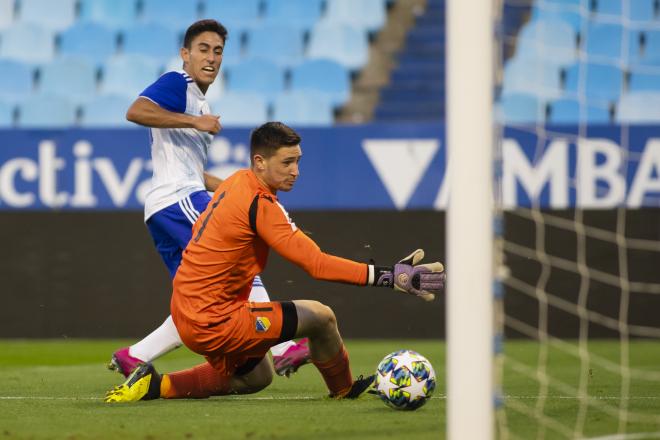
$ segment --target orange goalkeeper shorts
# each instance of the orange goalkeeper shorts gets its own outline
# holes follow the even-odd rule
[[[285,302],[247,303],[226,315],[218,323],[206,324],[191,322],[174,310],[172,316],[180,336],[185,345],[193,351],[204,356],[211,365],[223,375],[246,374],[267,354],[271,347],[294,337],[297,329],[298,319],[295,304],[289,300]]]

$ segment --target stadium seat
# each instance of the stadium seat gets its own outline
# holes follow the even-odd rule
[[[44,95],[61,96],[68,99],[75,104],[80,104],[90,99],[96,92],[96,70],[92,65],[81,59],[72,59],[64,57],[59,57],[50,63],[43,66],[40,71],[39,92]]]
[[[55,44],[54,33],[47,29],[37,25],[22,23],[17,23],[3,31],[1,36],[0,57],[19,60],[34,65],[51,61],[55,53]]]
[[[367,35],[364,30],[347,25],[339,24],[319,23],[312,30],[307,53],[307,57],[311,59],[320,58],[325,58],[334,60],[352,70],[356,70],[362,67],[368,61],[368,48],[369,50]]]
[[[100,95],[95,97],[83,106],[82,112],[81,125],[85,127],[108,127],[135,126],[125,119],[126,112],[132,103],[134,99],[119,95]]]
[[[326,10],[321,22],[328,24],[342,24],[347,25],[371,32],[375,31],[382,27],[386,20],[386,11],[384,2],[381,0],[362,0],[358,1],[352,0],[333,0],[326,3]]]
[[[660,30],[646,30],[643,37],[644,42],[641,55],[639,59],[639,63],[655,66],[660,66]]]
[[[52,31],[60,31],[72,25],[76,16],[76,0],[20,0],[19,17],[19,22],[26,23],[37,24]]]
[[[522,28],[518,36],[518,44],[516,48],[516,56],[522,58],[532,57],[536,59],[543,58],[546,64],[552,63],[559,66],[573,63],[577,58],[577,38],[575,30],[569,24],[564,21],[558,20],[547,20],[543,19],[529,22]]]
[[[303,34],[300,30],[290,27],[285,23],[278,25],[268,25],[257,28],[250,32],[245,55],[246,57],[261,58],[269,60],[282,66],[293,65],[300,63],[303,58]]]
[[[261,59],[249,59],[225,70],[227,80],[225,85],[228,91],[243,93],[253,93],[258,94],[269,100],[284,90],[284,70],[271,61]]]
[[[567,98],[554,101],[549,104],[547,123],[558,124],[600,123],[607,123],[611,122],[610,112],[608,108],[604,106],[599,106],[587,105],[586,101],[581,104],[579,100]]]
[[[137,0],[81,0],[80,7],[80,20],[84,22],[93,22],[98,23],[116,30],[122,28],[132,27],[136,21],[137,13]]]
[[[582,16],[579,10],[562,8],[557,9],[555,8],[550,9],[540,6],[533,6],[531,14],[531,21],[545,20],[548,21],[557,21],[557,20],[565,22],[571,26],[575,32],[579,32],[582,24]]]
[[[577,63],[567,68],[565,74],[565,91],[574,97],[578,97],[578,87],[580,87],[579,93],[584,95],[586,99],[601,100],[605,100],[610,101],[618,99],[621,93],[623,85],[623,72],[617,67],[609,65],[590,63]],[[580,77],[582,69],[584,76],[583,81]]]
[[[136,54],[151,57],[157,60],[163,61],[168,59],[178,52],[182,44],[179,40],[179,33],[170,28],[157,24],[152,23],[144,25],[137,25],[123,32],[123,54]]]
[[[115,32],[104,26],[93,22],[80,22],[65,30],[60,36],[60,54],[65,56],[82,58],[96,66],[100,66],[107,58],[115,54],[117,47],[117,36]]]
[[[622,96],[617,106],[616,118],[617,122],[624,123],[655,124],[660,123],[660,92],[638,92],[636,93],[629,93]]]
[[[622,51],[622,41],[624,36],[622,26],[617,24],[590,22],[587,27],[583,39],[583,46],[589,60],[609,60],[613,62],[619,61],[628,62],[622,58],[628,54]]]
[[[628,91],[632,92],[651,91],[656,91],[660,92],[660,73],[650,73],[643,71],[631,70],[628,85]]]
[[[553,63],[546,64],[544,59],[540,59],[521,58],[516,56],[508,61],[504,67],[503,88],[503,93],[523,93],[534,94],[541,98],[555,98],[561,96],[560,69]]]
[[[327,126],[332,125],[334,119],[333,108],[326,96],[310,92],[294,91],[280,94],[276,97],[273,103],[273,119],[289,124],[296,125],[304,125]]]
[[[522,124],[539,123],[543,123],[545,119],[545,113],[540,101],[536,96],[522,93],[514,93],[502,96],[499,106],[500,115],[503,123]]]
[[[636,0],[628,2],[628,7],[629,19],[634,22],[650,22],[657,21],[657,11],[655,7],[655,0]]]
[[[264,98],[256,94],[233,93],[227,92],[219,100],[211,102],[210,106],[214,114],[220,115],[223,126],[248,126],[252,127],[262,124],[268,120],[268,104]]]
[[[136,55],[119,55],[109,59],[104,65],[100,90],[101,94],[116,94],[135,99],[144,89],[157,79],[160,73],[160,67],[157,63],[150,59]]]
[[[17,102],[23,99],[32,93],[33,87],[34,71],[32,67],[18,61],[0,59],[0,101]]]
[[[600,15],[606,15],[620,17],[623,13],[622,0],[592,0],[593,11],[597,14],[596,19]],[[628,3],[634,3],[639,0],[634,0]]]
[[[319,19],[321,15],[322,4],[322,0],[266,0],[265,5],[264,25],[285,25],[293,29],[304,31],[309,30]]]
[[[199,19],[198,10],[198,2],[195,0],[142,0],[142,21],[146,23],[156,23],[168,27],[177,31],[184,31],[191,24]]]
[[[0,128],[8,128],[14,126],[14,107],[12,104],[0,100]]]
[[[347,101],[350,96],[351,86],[349,73],[347,69],[337,62],[330,60],[322,60],[321,59],[307,61],[292,69],[291,74],[291,91],[297,91],[318,93],[327,97],[327,98],[332,105],[340,105]]]
[[[0,0],[0,31],[10,26],[14,22],[15,0]]]
[[[257,23],[260,13],[260,0],[206,0],[201,14],[205,17],[215,18],[227,28],[230,35],[238,29],[242,29],[254,27]]]
[[[37,94],[29,97],[18,105],[18,126],[24,128],[63,128],[73,126],[76,121],[76,107],[72,102],[62,97]]]
[[[232,30],[228,30],[228,37],[224,48],[222,66],[233,66],[240,63],[245,59],[244,52],[244,42],[248,39],[245,35],[249,35],[249,31],[240,27],[234,26]]]

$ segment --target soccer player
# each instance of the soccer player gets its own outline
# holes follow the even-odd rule
[[[264,270],[270,248],[308,272],[313,278],[354,284],[387,287],[418,296],[429,301],[444,288],[445,275],[442,263],[418,264],[424,253],[419,249],[392,267],[381,267],[357,262],[326,254],[294,224],[277,198],[277,191],[291,191],[298,177],[301,156],[300,137],[294,130],[279,122],[269,122],[256,129],[251,136],[251,168],[237,172],[221,183],[208,206],[194,225],[192,238],[184,252],[181,265],[174,279],[171,312],[178,331],[187,347],[206,358],[207,362],[190,369],[160,376],[150,363],[140,365],[125,382],[107,393],[105,402],[125,402],[161,398],[203,398],[216,395],[254,393],[268,386],[272,380],[272,367],[266,354],[271,346],[294,337],[308,337],[312,361],[322,375],[332,398],[356,398],[372,384],[374,376],[353,380],[346,351],[332,309],[318,302],[307,300],[258,303],[248,302],[252,279]]]
[[[205,94],[218,75],[228,31],[216,20],[201,20],[191,25],[186,32],[180,54],[183,61],[183,70],[166,73],[144,90],[127,111],[127,119],[141,125],[150,127],[153,170],[152,187],[145,199],[145,220],[155,245],[173,278],[181,261],[181,253],[190,239],[192,225],[211,199],[207,191],[215,191],[222,180],[204,172],[208,150],[213,138],[221,129],[219,117],[211,113]],[[142,362],[149,362],[182,345],[172,318],[168,317],[163,324],[142,340],[131,346],[115,351],[109,367],[127,376]],[[288,375],[309,360],[309,350],[304,340],[299,344],[289,341],[272,348],[277,373]],[[269,298],[260,278],[256,276],[251,286],[250,301],[267,302]]]

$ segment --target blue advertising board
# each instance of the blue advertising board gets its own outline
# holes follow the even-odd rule
[[[536,206],[544,208],[596,208],[660,206],[660,127],[590,126],[586,127],[552,127],[506,128],[501,145],[501,194],[505,209],[520,206]],[[291,210],[445,209],[450,191],[444,179],[447,161],[444,124],[374,124],[301,129],[303,156],[299,181],[291,192],[279,195],[285,206]],[[150,185],[151,167],[148,131],[141,128],[104,130],[0,130],[0,210],[140,210]],[[208,171],[225,178],[235,170],[249,166],[249,129],[227,129],[218,134],[209,150]],[[474,176],[476,185],[480,183],[480,176]]]

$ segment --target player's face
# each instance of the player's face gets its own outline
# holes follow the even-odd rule
[[[302,154],[301,147],[297,145],[289,147],[282,147],[277,150],[275,154],[268,158],[262,158],[263,171],[262,176],[264,182],[273,192],[280,191],[290,191],[293,187],[299,175],[299,164]]]
[[[189,49],[185,47],[181,49],[181,56],[184,62],[184,69],[198,85],[204,93],[214,81],[218,75],[223,56],[224,42],[220,35],[214,32],[207,31],[196,36],[193,40]]]

